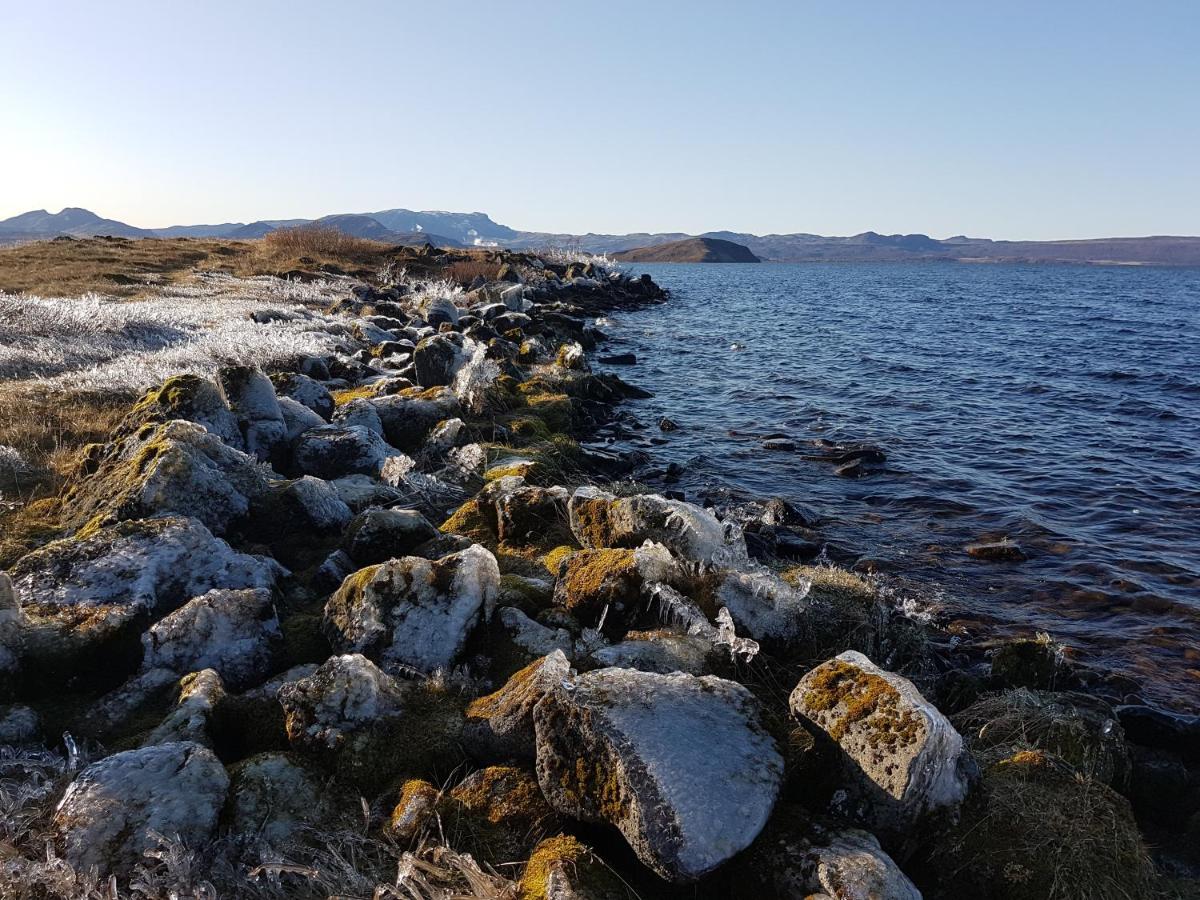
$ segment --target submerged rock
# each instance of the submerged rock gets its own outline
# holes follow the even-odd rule
[[[411,667],[427,673],[452,667],[472,630],[491,616],[501,579],[495,557],[482,546],[477,545],[434,561],[418,557],[406,557],[363,569],[347,578],[325,606],[325,632],[337,650],[362,653],[378,660],[385,667]]]
[[[621,669],[601,669],[557,684],[534,709],[539,784],[551,805],[567,817],[616,825],[642,862],[668,881],[689,882],[705,875],[751,844],[769,818],[782,782],[783,760],[761,722],[757,702],[743,686],[711,676],[660,675]]]
[[[61,839],[64,858],[79,870],[95,868],[101,872],[127,872],[143,859],[144,851],[158,848],[158,835],[177,837],[189,846],[198,846],[213,835],[229,784],[228,774],[210,750],[192,742],[175,742],[121,752],[86,767],[68,788],[54,815],[53,824]]]
[[[833,800],[836,811],[864,824],[878,834],[902,836],[933,814],[954,814],[967,796],[976,767],[954,726],[905,678],[878,668],[860,652],[847,651],[807,673],[792,692],[789,703],[793,715],[823,731],[841,750],[843,786]]]

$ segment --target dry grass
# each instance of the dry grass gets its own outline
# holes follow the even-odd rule
[[[393,249],[391,245],[349,235],[333,227],[312,224],[278,229],[269,233],[261,240],[259,249],[263,258],[290,259],[299,259],[303,258],[333,260],[361,265],[379,265],[386,254]]]
[[[478,276],[486,280],[491,280],[495,278],[499,270],[499,265],[496,261],[482,258],[457,259],[446,267],[445,277],[449,280],[466,287],[473,283]]]

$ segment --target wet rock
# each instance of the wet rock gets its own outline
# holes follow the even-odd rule
[[[422,777],[446,774],[461,762],[462,709],[452,697],[425,682],[400,683],[358,653],[332,657],[309,675],[278,688],[278,700],[284,711],[287,738],[293,747],[321,759],[343,778],[365,790],[377,790],[401,775]]]
[[[921,900],[921,894],[871,834],[865,831],[814,818],[798,807],[789,807],[778,812],[739,868],[740,897],[767,896],[783,898],[801,898],[818,897],[830,900]]]
[[[675,421],[668,417],[662,417],[658,424],[660,430],[664,432],[673,432],[678,430],[679,426]]]
[[[493,694],[478,698],[467,707],[463,739],[469,753],[480,761],[534,760],[536,751],[533,718],[533,709],[546,693],[570,674],[570,662],[561,650],[554,650],[513,675],[506,684]]]
[[[145,626],[190,599],[215,588],[271,588],[285,570],[273,561],[236,552],[193,518],[160,518],[120,523],[83,538],[67,538],[47,545],[23,558],[12,571],[15,591],[22,607],[25,662],[42,676],[55,680],[98,665],[106,679],[135,668],[141,656],[140,635]]]
[[[549,803],[562,814],[586,821],[616,825],[642,862],[670,882],[691,882],[727,861],[753,841],[769,818],[781,785],[784,761],[761,723],[757,703],[743,686],[710,676],[660,675],[621,669],[601,669],[556,685],[534,709],[538,780]]]
[[[598,549],[575,552],[566,558],[555,588],[555,602],[582,621],[589,624],[597,623],[603,616],[612,630],[618,630],[633,617],[641,604],[643,587],[658,582],[672,583],[679,580],[678,565],[663,545],[648,544],[635,550],[621,549]]]
[[[728,609],[739,631],[758,641],[785,647],[801,637],[805,629],[805,615],[808,608],[808,583],[793,584],[765,569],[754,571],[736,571],[725,573],[716,589],[717,601]]]
[[[344,549],[359,566],[373,565],[390,559],[410,555],[416,547],[438,535],[437,530],[425,517],[415,510],[392,508],[388,509],[369,509],[356,516],[350,524],[344,539]]]
[[[286,428],[273,385],[268,377],[253,367],[235,366],[220,370],[218,377],[231,409],[237,419],[246,451],[261,460],[269,460],[286,439]]]
[[[1189,819],[1200,809],[1200,778],[1193,777],[1178,755],[1164,750],[1138,746],[1130,745],[1131,773],[1128,796],[1139,818],[1149,820],[1173,831],[1182,832],[1187,829]]]
[[[333,397],[327,388],[314,378],[298,373],[287,373],[271,377],[281,403],[285,397],[301,404],[327,421],[332,417],[335,406]]]
[[[761,441],[763,449],[770,451],[794,451],[796,448],[796,443],[790,439],[782,438],[772,438]]]
[[[574,836],[558,835],[542,841],[536,846],[527,863],[519,883],[520,897],[524,900],[627,900],[630,895],[628,888],[610,867]]]
[[[1075,683],[1074,673],[1062,646],[1041,635],[1036,638],[1024,638],[1007,641],[992,651],[991,674],[993,681],[1004,687],[1049,690],[1069,688]]]
[[[212,836],[230,783],[224,768],[211,751],[194,743],[178,742],[119,752],[87,767],[68,788],[55,813],[53,824],[61,839],[64,858],[78,869],[96,868],[101,872],[127,872],[142,860],[144,851],[158,847],[157,835],[176,836],[189,846],[198,846]]]
[[[790,696],[790,711],[802,722],[812,724],[840,748],[843,787],[834,798],[834,810],[869,827],[876,834],[902,838],[933,815],[953,816],[967,796],[976,767],[954,726],[905,678],[878,668],[860,652],[847,651],[806,673]]]
[[[602,364],[611,365],[633,365],[637,363],[637,358],[635,354],[631,353],[622,353],[598,357],[598,361]]]
[[[1143,705],[1131,704],[1117,707],[1116,712],[1129,740],[1142,745],[1176,753],[1191,766],[1200,766],[1200,716],[1179,714]]]
[[[348,578],[325,606],[325,633],[338,652],[360,652],[378,660],[385,668],[410,667],[427,673],[452,667],[472,630],[491,617],[499,587],[499,569],[494,556],[479,544],[433,561],[417,557],[406,557],[363,569]]]
[[[143,652],[142,669],[163,668],[182,674],[203,669],[214,669],[235,690],[257,683],[265,677],[270,668],[273,650],[281,637],[270,591],[263,589],[215,589],[193,599],[155,624],[142,636]]]
[[[93,474],[75,482],[63,498],[64,522],[69,528],[97,527],[123,520],[144,518],[171,513],[194,517],[218,535],[249,514],[252,504],[266,493],[274,473],[246,454],[234,449],[198,424],[176,419],[158,426],[146,426],[133,434],[106,447]]]
[[[722,523],[707,511],[691,504],[651,494],[643,494],[620,499],[589,485],[576,490],[569,503],[570,526],[577,540],[586,548],[636,548],[647,540],[661,543],[677,557],[705,567],[718,566],[741,567],[749,560],[742,529],[731,523]]]
[[[294,463],[300,472],[328,480],[333,480],[356,474],[378,476],[388,458],[397,455],[397,451],[386,443],[382,437],[362,426],[343,427],[331,425],[308,430],[299,437],[293,448]]]
[[[281,847],[304,826],[319,827],[350,819],[353,814],[360,811],[356,800],[328,785],[324,774],[295,755],[277,752],[254,755],[232,767],[230,771],[231,785],[226,811],[230,833],[249,837],[273,847]]]
[[[969,544],[964,548],[966,553],[973,558],[990,561],[1004,561],[1019,562],[1028,559],[1020,545],[1006,538],[998,541],[982,541]]]
[[[1036,749],[1050,752],[1074,766],[1083,773],[1123,792],[1129,783],[1131,763],[1124,732],[1112,707],[1098,698],[1079,693],[1054,693],[1019,689],[983,698],[951,718],[955,726],[968,742],[974,755],[984,764],[1008,757],[1019,751]]]

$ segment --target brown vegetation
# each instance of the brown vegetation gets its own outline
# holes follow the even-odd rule
[[[465,287],[473,283],[478,276],[486,280],[491,280],[495,278],[499,270],[499,265],[496,261],[479,258],[468,258],[454,261],[446,267],[445,274],[447,279]]]
[[[391,249],[391,245],[350,235],[334,227],[310,224],[274,230],[262,238],[259,248],[263,257],[281,259],[297,259],[304,257],[352,262],[362,265],[378,265],[386,252]]]

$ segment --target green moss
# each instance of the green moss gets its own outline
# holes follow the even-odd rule
[[[621,500],[600,497],[588,499],[575,499],[572,504],[574,525],[584,542],[591,547],[602,548],[615,546],[617,542],[613,527],[614,512]]]
[[[483,514],[476,498],[471,498],[461,505],[439,528],[444,533],[461,535],[490,548],[495,546],[497,538],[487,518]]]
[[[353,401],[363,399],[372,399],[378,396],[377,386],[373,384],[368,384],[352,388],[337,390],[331,392],[335,405],[339,407],[347,404]]]
[[[598,549],[578,551],[567,558],[565,571],[559,581],[557,597],[566,609],[574,614],[598,615],[606,605],[626,599],[635,593],[640,583],[640,575],[637,569],[635,552],[631,550]]]

